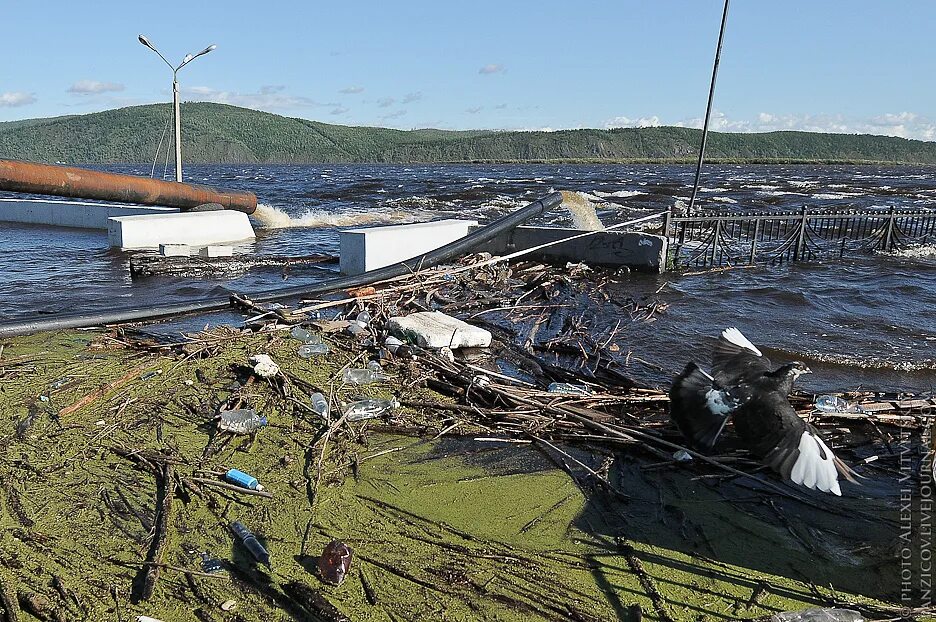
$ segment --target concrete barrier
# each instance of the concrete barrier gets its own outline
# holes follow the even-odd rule
[[[638,270],[662,272],[665,268],[668,241],[665,237],[636,232],[604,231],[532,252],[527,257],[541,261],[584,262],[591,265],[608,266],[625,266]],[[582,230],[521,226],[496,238],[479,249],[497,255],[502,255],[533,247],[583,233]]]
[[[0,198],[0,221],[57,226],[73,228],[108,230],[108,219],[114,217],[153,214],[167,214],[180,212],[177,208],[146,206],[133,206],[73,201]]]
[[[471,227],[477,226],[477,221],[450,219],[431,222],[353,229],[340,232],[340,269],[343,274],[353,275],[400,262],[420,255],[466,236]]]
[[[160,244],[187,244],[191,246],[204,246],[253,239],[255,235],[246,213],[235,211],[226,210],[220,211],[173,213],[158,215],[144,215],[113,217],[108,220],[108,236],[110,246],[128,249],[158,248]]]

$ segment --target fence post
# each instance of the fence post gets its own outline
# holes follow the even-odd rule
[[[895,217],[895,208],[891,205],[888,215],[888,221],[883,250],[888,251],[892,250],[893,244],[894,225]]]
[[[715,227],[712,244],[711,262],[711,266],[714,267],[716,266],[716,255],[719,245],[721,230],[721,219],[717,218],[715,222]]]
[[[793,258],[795,262],[801,259],[805,250],[806,233],[808,218],[808,207],[803,205],[802,214],[796,250]]]
[[[752,266],[755,262],[757,247],[758,238],[760,231],[762,219],[758,216],[755,221],[755,228],[753,233],[752,240],[749,262]]]

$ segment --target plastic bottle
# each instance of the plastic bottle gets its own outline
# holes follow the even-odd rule
[[[371,320],[370,313],[363,311],[358,314],[354,320],[352,320],[347,330],[354,335],[358,335],[369,331],[369,324]]]
[[[329,346],[322,342],[318,343],[306,343],[299,347],[297,351],[299,357],[303,359],[309,359],[317,355],[324,355],[329,353]]]
[[[819,608],[804,609],[806,610],[779,613],[771,616],[771,622],[863,622],[865,619],[861,614],[855,611],[845,609]]]
[[[312,403],[312,407],[315,412],[320,415],[323,419],[328,420],[329,412],[329,406],[328,401],[323,394],[319,392],[315,392],[310,397]]]
[[[265,488],[260,484],[256,478],[237,469],[232,468],[225,473],[225,479],[231,483],[252,490],[262,491]]]
[[[343,379],[345,383],[357,385],[363,385],[382,380],[386,378],[378,361],[370,361],[364,369],[346,369],[343,373]]]
[[[815,402],[815,409],[821,412],[831,413],[852,412],[863,412],[861,408],[840,397],[832,395],[820,395]]]
[[[356,401],[349,404],[345,410],[345,416],[348,421],[357,421],[379,417],[399,407],[399,403],[395,400],[369,398]]]
[[[290,336],[306,344],[322,343],[322,338],[320,335],[311,332],[300,326],[294,326],[290,332]]]
[[[255,409],[249,409],[226,410],[220,412],[219,428],[224,431],[236,434],[249,434],[267,425],[267,418],[258,414]]]
[[[206,551],[200,554],[202,571],[211,574],[221,572],[224,568],[223,563],[218,559],[212,556]]]
[[[268,552],[260,543],[247,527],[241,523],[236,521],[231,524],[231,529],[237,537],[257,561],[270,567],[270,556]]]
[[[592,394],[586,386],[574,384],[553,382],[548,386],[547,391],[551,393],[570,395],[577,395],[588,396]]]

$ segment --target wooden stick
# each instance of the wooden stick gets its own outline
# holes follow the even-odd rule
[[[251,489],[220,481],[214,479],[197,477],[192,477],[191,480],[198,483],[222,488],[243,494],[263,497],[266,498],[273,498],[273,494],[269,492],[265,491]]]
[[[147,369],[153,366],[155,362],[147,362],[135,368],[116,380],[101,387],[95,391],[85,396],[69,406],[59,411],[59,417],[64,417],[86,406],[99,398],[103,397],[110,392],[126,384],[134,378],[139,376]]]
[[[144,563],[144,570],[145,574],[141,597],[142,601],[148,601],[152,596],[159,576],[163,555],[164,546],[168,538],[169,515],[171,510],[171,502],[175,492],[175,480],[173,476],[173,463],[167,463],[163,465],[161,498],[157,500],[157,510],[154,539],[146,560],[149,564]]]

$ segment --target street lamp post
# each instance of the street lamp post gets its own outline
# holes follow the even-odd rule
[[[198,57],[206,54],[214,50],[217,46],[212,44],[196,54],[187,54],[176,68],[168,61],[148,39],[145,35],[140,34],[138,37],[139,42],[154,51],[169,67],[173,73],[173,99],[174,121],[175,151],[175,173],[177,182],[182,182],[181,128],[180,114],[179,87],[177,77],[178,71],[183,67]]]

